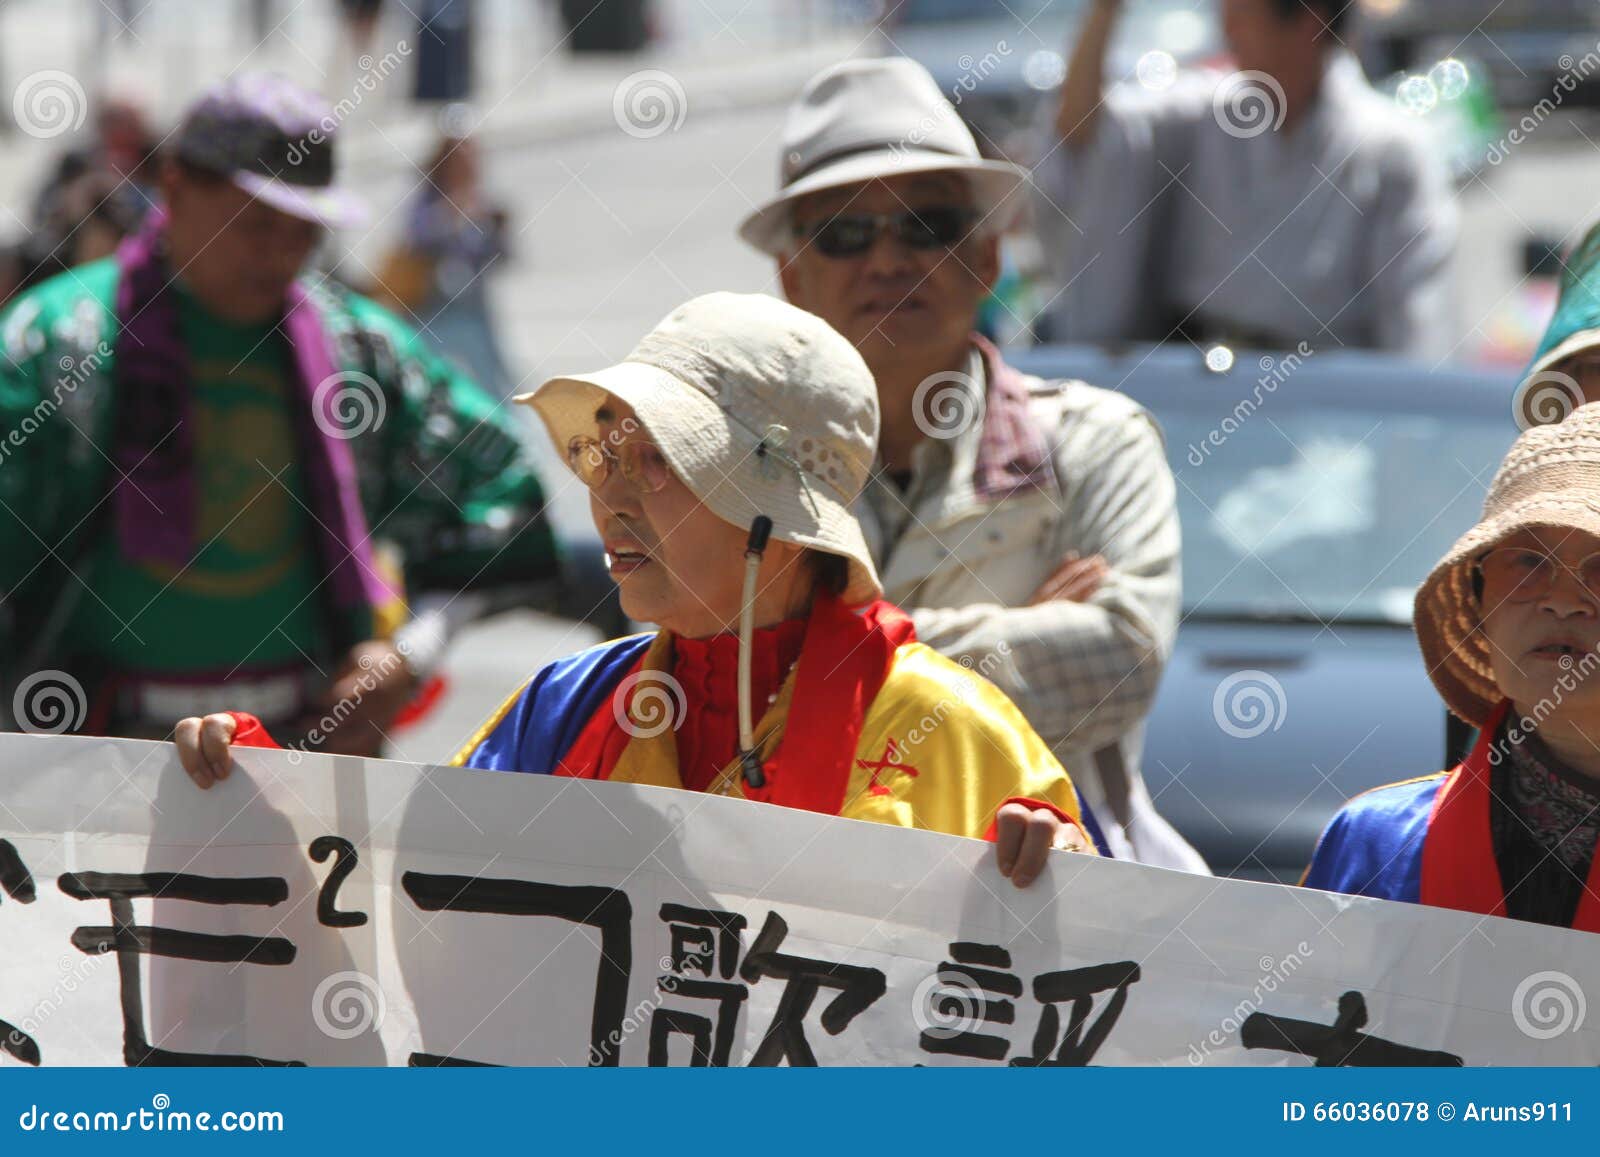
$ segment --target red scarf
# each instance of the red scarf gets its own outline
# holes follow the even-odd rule
[[[1512,704],[1506,700],[1492,713],[1467,759],[1450,773],[1435,797],[1423,843],[1419,899],[1423,904],[1497,916],[1506,916],[1505,890],[1494,852],[1491,831],[1491,750]],[[1600,933],[1600,856],[1594,857],[1572,926],[1576,930]]]
[[[780,744],[764,765],[767,782],[763,788],[742,787],[746,798],[837,816],[842,807],[865,713],[885,680],[898,647],[916,638],[910,618],[893,605],[880,599],[856,612],[831,595],[818,595],[808,618],[795,672],[793,698]],[[618,717],[626,718],[608,695],[558,764],[554,774],[596,779],[607,779],[630,739]],[[628,674],[640,670],[637,661]]]

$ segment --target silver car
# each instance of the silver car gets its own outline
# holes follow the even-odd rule
[[[1038,347],[1010,355],[1028,371],[1121,389],[1154,412],[1166,434],[1183,534],[1184,618],[1148,726],[1142,770],[1157,805],[1219,873],[1284,881],[1298,878],[1327,819],[1347,798],[1375,785],[1432,772],[1448,764],[1446,713],[1427,675],[1409,626],[1413,591],[1455,539],[1476,521],[1492,473],[1518,432],[1511,409],[1514,384],[1499,374],[1418,366],[1373,352],[1264,353],[1168,346],[1113,353],[1077,347]],[[1469,737],[1451,735],[1455,750]]]

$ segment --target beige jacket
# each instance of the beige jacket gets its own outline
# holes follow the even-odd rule
[[[1125,396],[1076,381],[1046,382],[1008,368],[987,343],[977,343],[966,375],[947,375],[940,388],[967,392],[967,398],[944,397],[939,413],[972,415],[922,442],[915,454],[913,479],[905,492],[881,472],[872,478],[857,507],[888,598],[912,615],[919,639],[991,680],[1013,700],[1063,763],[1101,821],[1116,855],[1166,866],[1204,872],[1203,860],[1155,811],[1138,770],[1143,723],[1173,643],[1180,612],[1179,535],[1173,482],[1160,430],[1147,411]],[[1105,557],[1110,572],[1090,600],[1026,606],[1029,597],[1069,552]],[[992,479],[997,462],[1011,466],[998,489]]]

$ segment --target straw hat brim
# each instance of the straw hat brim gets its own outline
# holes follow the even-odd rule
[[[812,193],[904,175],[944,172],[961,174],[968,177],[978,211],[986,227],[1002,231],[1013,224],[1024,200],[1016,195],[1028,178],[1023,168],[1004,162],[965,158],[947,153],[913,149],[877,150],[843,157],[784,187],[776,197],[749,215],[739,227],[739,236],[755,248],[777,258],[794,244],[791,213],[794,201]]]
[[[1477,558],[1518,531],[1539,527],[1581,530],[1600,538],[1600,501],[1542,493],[1486,519],[1467,532],[1442,559],[1419,588],[1414,602],[1414,627],[1430,677],[1451,711],[1471,725],[1482,728],[1504,696],[1495,681],[1487,641],[1481,628],[1482,608],[1474,590],[1473,571]]]
[[[675,473],[710,511],[743,530],[761,513],[773,520],[773,538],[847,558],[850,576],[841,599],[850,606],[869,603],[883,594],[860,523],[849,509],[855,495],[846,496],[824,479],[805,474],[783,462],[764,461],[755,453],[761,438],[732,420],[713,398],[663,369],[640,362],[625,362],[599,371],[550,379],[533,391],[514,398],[534,408],[560,451],[577,435],[597,436],[596,411],[608,393],[630,406]]]
[[[1562,361],[1575,354],[1600,347],[1600,329],[1590,328],[1580,330],[1570,335],[1531,364],[1524,374],[1524,381],[1551,370]],[[1598,397],[1588,401],[1600,401]]]

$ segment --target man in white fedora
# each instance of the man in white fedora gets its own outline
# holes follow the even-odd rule
[[[877,461],[857,507],[888,596],[912,615],[919,639],[999,684],[1065,764],[1100,818],[1116,855],[1203,872],[1202,859],[1156,812],[1137,770],[1143,722],[1171,647],[1179,610],[1179,536],[1172,479],[1160,432],[1148,414],[1128,398],[1078,382],[1047,382],[1016,372],[974,330],[977,312],[999,272],[999,237],[1022,206],[1025,173],[1013,165],[982,159],[970,132],[927,72],[911,60],[855,59],[826,69],[803,89],[784,126],[779,193],[743,221],[740,237],[775,258],[787,300],[822,317],[856,346],[875,377],[882,412]]]

